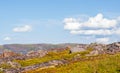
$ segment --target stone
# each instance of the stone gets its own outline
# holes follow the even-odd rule
[[[48,52],[44,50],[39,50],[37,51],[31,51],[26,54],[26,56],[31,57],[41,57],[45,56]]]
[[[6,62],[11,65],[12,68],[20,68],[21,66],[19,63],[15,62],[14,62],[8,61],[10,62]]]
[[[72,53],[75,52],[81,52],[86,50],[86,45],[80,44],[82,45],[77,45],[77,46],[70,49],[70,50]]]
[[[99,55],[99,52],[96,50],[94,50],[90,52],[91,53],[87,55],[89,56],[94,56]]]
[[[4,51],[2,55],[4,56],[2,57],[9,57],[17,55],[17,54],[11,51]]]

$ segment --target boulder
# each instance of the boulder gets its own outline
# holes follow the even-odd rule
[[[106,52],[104,52],[106,48],[106,45],[105,44],[101,44],[93,43],[87,46],[88,51],[90,49],[91,56],[93,53],[93,55],[96,54],[96,55],[99,54],[104,54]]]
[[[41,57],[45,56],[48,52],[44,50],[39,50],[37,51],[31,51],[26,54],[26,56],[31,57]]]
[[[5,50],[2,55],[4,57],[9,57],[17,55],[16,53],[8,50]]]
[[[81,52],[86,50],[86,45],[82,44],[78,45],[77,46],[70,49],[71,53],[76,52]]]
[[[116,43],[108,44],[107,46],[106,53],[111,54],[116,54],[114,53],[120,52],[120,42],[114,42]]]
[[[22,66],[20,64],[16,62],[8,61],[7,63],[11,65],[12,68],[20,68]]]
[[[94,56],[99,55],[99,54],[98,50],[94,50],[92,51],[88,54],[85,56]]]

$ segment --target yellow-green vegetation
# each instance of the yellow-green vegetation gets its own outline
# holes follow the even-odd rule
[[[58,52],[50,52],[45,56],[41,58],[33,58],[25,60],[13,60],[16,62],[20,63],[22,67],[23,65],[23,67],[36,64],[50,61],[51,60],[55,60],[62,59],[64,57],[68,56],[69,52],[69,50],[64,50],[66,51]]]
[[[32,65],[40,63],[47,62],[51,60],[60,59],[58,60],[65,59],[67,60],[70,61],[69,63],[64,65],[58,66],[54,68],[40,69],[33,70],[31,71],[26,72],[29,73],[89,73],[87,72],[92,73],[120,73],[120,54],[111,55],[103,54],[105,55],[91,56],[87,57],[86,54],[88,54],[93,50],[92,48],[88,48],[88,50],[82,52],[76,53],[70,53],[70,50],[68,49],[61,52],[50,52],[45,56],[41,58],[35,58],[24,60],[14,60],[19,63],[23,66],[23,67]],[[76,57],[76,56],[82,60],[76,60],[78,61],[71,60]]]
[[[11,65],[10,65],[6,63],[2,63],[4,64],[0,64],[0,68],[6,69],[11,68]]]
[[[41,58],[33,58],[25,60],[13,60],[16,62],[20,63],[22,67],[28,66],[40,63],[47,62],[51,60],[59,60],[64,59],[68,60],[72,59],[75,55],[80,54],[78,55],[84,56],[84,55],[89,53],[89,51],[87,51],[76,53],[71,53],[70,55],[70,50],[68,49],[65,50],[60,52],[50,52],[45,56]]]
[[[31,70],[33,71],[28,71],[25,73],[120,73],[120,53],[113,55],[101,55],[93,57],[89,57],[89,58],[83,61],[71,62],[68,64],[60,66],[54,67],[56,68],[49,68],[40,70],[42,69]]]
[[[1,71],[0,69],[0,73],[3,73],[2,69]]]
[[[12,68],[10,64],[4,63],[2,64],[0,64],[0,73],[3,73],[3,69],[8,69]]]
[[[69,64],[59,65],[53,68],[49,68],[43,69],[40,68],[33,70],[25,72],[26,73],[120,73],[120,53],[119,53],[112,55],[105,54],[94,56],[85,56],[88,54],[93,50],[92,48],[88,48],[88,50],[82,52],[74,53],[70,53],[70,50],[68,49],[65,50],[60,52],[52,52],[52,51],[50,52],[45,56],[41,58],[34,58],[23,60],[13,60],[16,62],[20,63],[22,67],[24,67],[40,63],[47,62],[51,60],[60,60],[64,59],[70,62],[67,63]],[[4,68],[8,68],[10,66],[5,65],[1,65],[0,67]]]

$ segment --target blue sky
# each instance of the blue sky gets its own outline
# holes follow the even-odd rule
[[[109,43],[117,41],[120,41],[119,36],[120,38],[120,32],[119,34],[120,28],[120,12],[119,5],[120,1],[118,0],[1,0],[0,3],[0,44],[10,44],[17,43],[21,44],[26,43],[87,43],[96,42],[105,43]]]

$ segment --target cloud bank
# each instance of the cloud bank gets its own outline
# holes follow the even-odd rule
[[[64,21],[64,28],[65,30],[69,30],[71,34],[77,34],[81,35],[94,36],[92,35],[97,36],[103,36],[103,37],[104,38],[96,39],[97,43],[98,41],[102,41],[106,42],[110,40],[109,39],[105,37],[104,36],[116,35],[120,35],[120,25],[118,25],[120,22],[120,17],[115,18],[113,19],[105,18],[102,13],[98,13],[97,15],[93,17],[89,17],[88,20],[82,21],[78,20],[81,18],[65,18]]]

